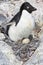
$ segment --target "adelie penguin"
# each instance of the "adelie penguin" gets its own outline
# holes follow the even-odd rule
[[[23,38],[25,38],[29,37],[29,36],[34,28],[35,27],[35,23],[34,19],[31,14],[33,11],[38,10],[29,3],[27,2],[24,2],[21,6],[19,11],[10,22],[13,22],[15,23],[10,26],[9,25],[7,29],[8,33],[8,34],[11,40],[13,41],[17,41]],[[16,26],[15,24],[16,23]],[[14,21],[15,21],[15,22],[14,22]]]

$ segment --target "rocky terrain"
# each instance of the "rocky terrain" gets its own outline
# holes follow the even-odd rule
[[[43,65],[43,0],[0,0],[0,65]],[[1,33],[2,27],[6,27],[7,23],[9,24],[9,21],[14,17],[12,16],[16,16],[15,15],[19,10],[22,3],[26,1],[30,3],[37,8],[37,11],[33,12],[32,14],[34,18],[37,25],[36,27],[37,31],[36,30],[32,31],[33,38],[31,42],[29,40],[25,39],[15,42],[12,42],[6,34]]]

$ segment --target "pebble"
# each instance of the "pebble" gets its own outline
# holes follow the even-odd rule
[[[22,43],[25,44],[29,43],[31,41],[28,39],[23,39]]]
[[[0,33],[0,40],[6,39],[5,38],[5,37],[3,33]]]

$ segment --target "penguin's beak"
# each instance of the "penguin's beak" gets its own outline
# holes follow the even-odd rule
[[[34,8],[34,11],[38,9]]]
[[[38,10],[34,7],[31,7],[30,9],[30,13],[33,13],[31,12]]]
[[[37,10],[34,6],[32,9],[32,11],[36,11]]]

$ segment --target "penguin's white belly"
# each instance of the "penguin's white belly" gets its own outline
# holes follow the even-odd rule
[[[28,37],[31,33],[35,25],[33,17],[30,15],[32,14],[30,14],[26,11],[24,10],[22,13],[21,19],[20,20],[18,24],[17,25],[17,26],[12,25],[10,28],[8,33],[11,40],[16,41],[21,39],[25,37]]]

